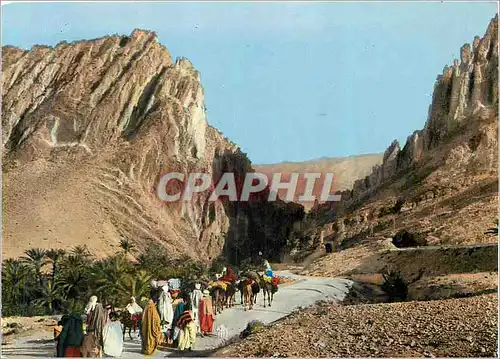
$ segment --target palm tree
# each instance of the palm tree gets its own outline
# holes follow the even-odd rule
[[[60,260],[58,274],[56,278],[56,285],[59,291],[63,296],[66,299],[78,300],[81,296],[89,294],[88,293],[90,282],[90,275],[92,263],[92,259],[85,255],[85,251],[77,250],[71,253],[78,253],[65,256]],[[78,247],[81,249],[84,247]]]
[[[80,256],[78,257],[88,258],[92,257],[92,256],[87,246],[85,245],[76,245],[78,246],[74,246],[70,253],[74,255],[75,256]]]
[[[149,289],[150,283],[153,278],[152,275],[145,270],[138,270],[134,275],[129,277],[125,279],[120,289],[121,295],[123,298],[123,300],[128,300],[132,296],[136,297],[139,301],[143,298],[148,297],[149,293]]]
[[[40,287],[43,287],[43,279],[41,271],[43,266],[47,264],[46,259],[46,255],[47,251],[45,249],[37,248],[33,248],[25,251],[25,256],[22,257],[23,262],[24,262],[30,267],[34,270],[37,279],[39,283]]]
[[[60,260],[62,260],[66,253],[66,251],[61,249],[51,249],[46,252],[46,257],[50,259],[52,263],[52,271],[51,275],[52,279],[52,283],[55,284],[55,280],[57,271],[57,265]]]
[[[89,275],[89,271],[85,267],[79,266],[74,267],[69,267],[62,270],[60,274],[57,278],[56,283],[58,291],[62,295],[64,299],[68,299],[77,300],[83,296],[87,294],[89,284],[90,280]]]
[[[9,258],[3,262],[2,269],[2,289],[3,315],[9,314],[13,315],[20,314],[14,310],[17,310],[20,304],[24,304],[28,302],[30,289],[29,281],[32,273],[30,267],[22,260]]]
[[[35,299],[33,302],[34,305],[40,305],[48,309],[48,314],[53,314],[55,307],[57,302],[61,300],[61,293],[58,289],[53,281],[49,279],[46,284],[43,288],[41,297]]]
[[[62,249],[51,249],[47,251],[46,256],[51,260],[52,264],[52,268],[51,279],[49,283],[44,287],[44,298],[48,299],[50,296],[54,301],[48,305],[49,311],[51,314],[55,305],[56,295],[56,287],[57,266],[60,261],[65,257],[66,251]]]
[[[123,250],[125,254],[126,255],[132,251],[132,250],[135,246],[133,243],[128,240],[124,238],[122,238],[121,240],[120,238],[120,243],[119,245]]]
[[[95,287],[96,295],[104,301],[108,301],[108,303],[116,303],[123,298],[123,290],[132,272],[133,268],[130,263],[125,260],[123,256],[115,256],[96,262],[92,269],[91,278],[92,283]]]

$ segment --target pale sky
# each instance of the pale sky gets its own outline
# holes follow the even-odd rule
[[[2,44],[29,48],[35,44],[55,45],[59,42],[95,38],[110,34],[129,34],[136,28],[153,30],[174,57],[187,57],[201,73],[201,80],[205,90],[208,121],[241,147],[255,164],[382,152],[395,139],[405,142],[407,136],[424,126],[436,76],[459,55],[460,47],[477,35],[482,36],[497,10],[496,3],[278,3],[152,3],[138,2],[133,3],[13,3],[2,7]]]

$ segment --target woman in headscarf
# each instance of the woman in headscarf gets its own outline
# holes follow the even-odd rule
[[[213,310],[212,299],[209,291],[205,289],[203,292],[203,297],[201,301],[200,300],[199,311],[200,325],[202,334],[205,335],[212,333],[213,329],[213,317],[214,315]]]
[[[123,349],[123,340],[122,325],[118,319],[118,315],[113,311],[110,315],[110,322],[108,322],[104,328],[103,335],[103,349],[104,353],[108,356],[117,357],[121,356]]]
[[[199,310],[199,306],[203,295],[201,290],[201,286],[200,282],[195,284],[195,288],[193,291],[190,295],[191,302],[192,308],[192,312],[197,331],[197,333],[201,333],[200,329]]]
[[[143,313],[141,333],[142,335],[142,354],[147,355],[153,355],[161,342],[162,337],[161,328],[161,321],[158,312],[154,303],[152,299],[150,299]]]
[[[193,350],[196,340],[196,327],[191,310],[191,304],[187,303],[185,306],[185,310],[178,319],[177,326],[179,328],[180,332],[178,343],[178,348],[180,351],[189,350]]]
[[[81,317],[76,315],[64,315],[61,320],[62,328],[61,332],[57,338],[57,350],[56,357],[81,357],[80,348],[82,344],[83,340],[83,323]]]
[[[104,327],[108,321],[108,316],[106,311],[103,307],[102,304],[97,302],[97,297],[92,296],[85,310],[88,316],[87,319],[87,331],[91,331],[93,332],[102,352],[103,342],[103,331]]]

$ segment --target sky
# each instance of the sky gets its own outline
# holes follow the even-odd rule
[[[201,73],[201,80],[204,88],[208,123],[216,127],[246,152],[254,165],[286,161],[303,161],[319,158],[383,152],[395,138],[403,144],[413,131],[424,127],[436,76],[459,55],[461,45],[472,42],[474,35],[482,36],[497,10],[496,2],[443,3],[439,2],[414,3],[308,2],[188,2],[155,3],[137,2],[133,3],[13,3],[2,6],[2,45],[12,45],[28,49],[37,44],[55,46],[58,42],[95,38],[113,34],[129,34],[136,28],[154,30],[173,57],[187,57]]]

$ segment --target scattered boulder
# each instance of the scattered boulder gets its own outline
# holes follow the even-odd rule
[[[418,235],[410,232],[406,230],[401,230],[393,237],[392,242],[395,246],[399,248],[416,247],[428,245],[425,239]]]

